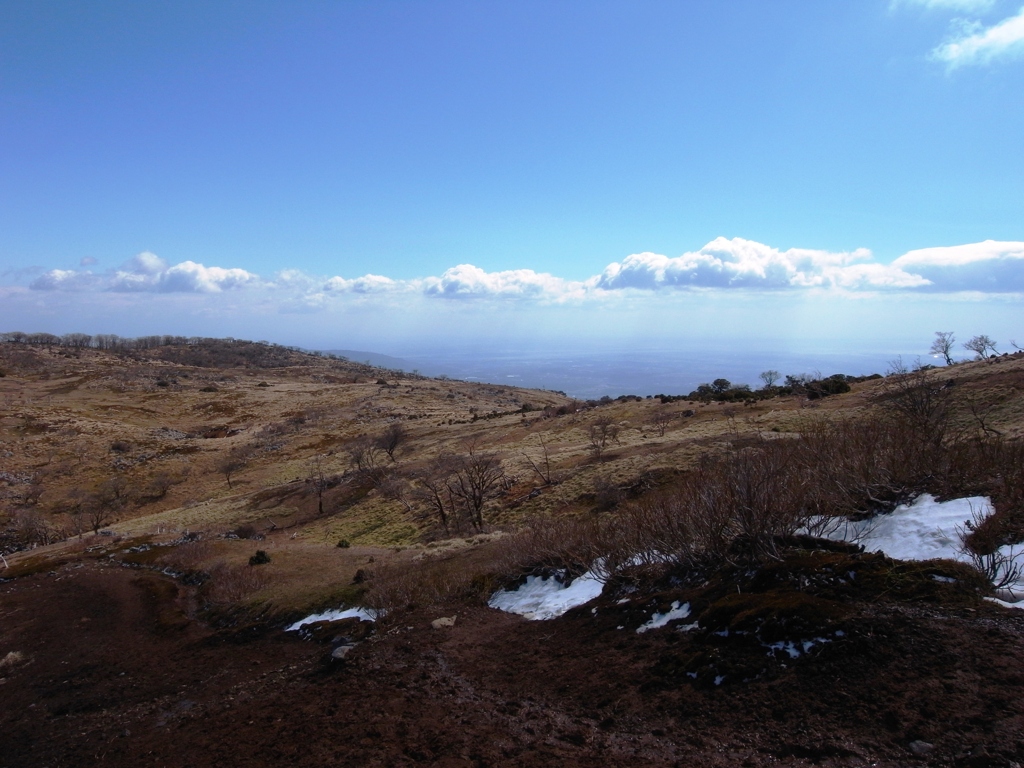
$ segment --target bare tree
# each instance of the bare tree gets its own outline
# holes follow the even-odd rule
[[[379,492],[386,498],[401,503],[407,512],[413,512],[413,507],[409,500],[409,494],[410,488],[408,480],[404,476],[397,472],[392,472],[382,481],[378,487]]]
[[[763,383],[765,389],[771,389],[783,377],[779,371],[773,369],[769,369],[760,373],[759,378]]]
[[[989,349],[994,356],[997,353],[996,344],[991,338],[986,335],[982,334],[972,338],[963,344],[964,348],[968,350],[976,353],[978,359],[982,359],[988,356]]]
[[[406,442],[407,432],[403,424],[399,422],[392,422],[387,428],[377,439],[377,446],[386,453],[389,459],[393,462],[395,461],[395,452]]]
[[[468,454],[457,458],[453,465],[453,470],[448,482],[451,493],[461,502],[473,526],[479,531],[484,527],[482,513],[484,505],[491,499],[500,494],[505,473],[501,459],[493,453],[476,453],[471,450]]]
[[[937,356],[941,355],[944,358],[946,366],[954,364],[951,354],[955,340],[954,332],[935,332],[936,337],[933,341],[929,351],[933,355]]]
[[[219,459],[216,464],[216,470],[220,473],[224,475],[229,489],[232,488],[231,477],[235,474],[243,469],[248,465],[253,453],[251,447],[247,446],[241,446],[233,449]]]
[[[650,419],[650,424],[658,431],[659,435],[663,437],[667,429],[675,419],[677,414],[663,408],[657,408],[652,415]]]
[[[543,435],[539,438],[542,452],[542,456],[536,460],[524,452],[522,455],[527,461],[531,469],[541,480],[544,485],[551,485],[553,480],[550,456],[548,444]]]
[[[390,471],[384,464],[384,457],[385,453],[379,446],[376,441],[365,435],[356,439],[348,446],[348,450],[353,468],[358,475],[371,483],[375,488],[384,482]]]
[[[614,424],[611,418],[607,416],[601,416],[590,426],[588,435],[591,451],[595,457],[600,457],[607,447],[610,442],[616,442],[618,438],[618,426]]]
[[[449,456],[439,456],[433,460],[417,478],[418,484],[413,494],[427,509],[430,515],[435,517],[447,533],[453,523],[457,522],[458,501],[449,482],[454,470],[454,459]]]
[[[129,483],[126,477],[120,474],[114,474],[107,478],[98,485],[94,495],[103,506],[113,509],[120,509],[127,505],[128,501]]]
[[[318,514],[323,516],[324,512],[323,500],[325,491],[332,486],[332,477],[327,473],[325,465],[326,457],[321,454],[317,454],[310,459],[307,463],[307,476],[306,481],[316,494],[318,503]]]

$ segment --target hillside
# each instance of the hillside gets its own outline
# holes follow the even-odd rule
[[[725,386],[690,397],[632,398],[583,404],[552,392],[434,379],[264,344],[227,340],[167,340],[98,348],[19,340],[0,344],[0,498],[5,566],[0,572],[0,678],[7,701],[2,766],[99,764],[234,765],[692,765],[1000,765],[1023,762],[1024,613],[986,601],[993,587],[971,566],[946,560],[904,563],[810,535],[807,521],[888,514],[920,495],[990,497],[996,513],[973,534],[977,560],[1024,539],[1024,354],[863,380],[732,395]],[[565,581],[600,563],[605,584],[596,600],[550,621],[533,621],[486,607],[494,591],[561,572]],[[284,628],[308,613],[346,605],[376,609],[378,621],[328,620],[299,633]],[[457,617],[453,626],[431,626],[439,617]],[[666,627],[641,629],[660,614]],[[249,564],[259,550],[270,562]]]

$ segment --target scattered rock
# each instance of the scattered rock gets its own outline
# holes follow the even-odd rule
[[[934,750],[934,744],[920,740],[911,741],[908,747],[910,752],[919,757],[927,755]]]
[[[431,624],[432,628],[437,629],[445,628],[454,626],[456,621],[456,616],[449,617],[441,617],[432,621]]]
[[[2,658],[0,658],[0,671],[12,668],[24,662],[26,658],[24,653],[17,651],[10,651]]]
[[[346,656],[356,645],[345,644],[339,646],[332,651],[331,657],[335,660],[343,660]]]

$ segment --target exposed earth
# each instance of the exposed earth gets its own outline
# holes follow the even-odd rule
[[[901,765],[1011,766],[1024,757],[1024,616],[940,583],[930,594],[860,595],[835,621],[844,634],[796,659],[736,646],[714,633],[684,633],[671,626],[637,635],[641,607],[604,599],[552,621],[530,621],[481,606],[460,606],[454,627],[431,628],[439,608],[413,610],[355,647],[343,660],[331,659],[331,646],[283,630],[281,623],[216,630],[187,618],[187,588],[148,572],[89,561],[0,584],[4,648],[24,649],[22,658],[3,669],[2,766],[158,765],[434,766],[793,765]],[[708,681],[685,673],[718,654],[747,665],[753,680]],[[649,608],[683,594],[668,592],[643,602]]]

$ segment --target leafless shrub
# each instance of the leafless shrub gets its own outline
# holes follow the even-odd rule
[[[548,444],[542,434],[539,439],[540,440],[541,456],[536,459],[525,453],[522,454],[528,463],[532,471],[541,481],[546,486],[552,485],[554,480],[549,449]]]
[[[169,565],[185,571],[194,571],[200,569],[203,565],[213,554],[213,546],[211,542],[201,539],[196,539],[176,545],[168,554],[163,556],[162,560]]]
[[[398,449],[406,443],[408,435],[403,423],[393,421],[377,439],[376,444],[379,449],[383,450],[391,461],[395,461],[395,454]]]
[[[376,440],[367,436],[363,436],[354,440],[349,444],[348,451],[353,470],[375,488],[379,487],[391,472],[391,468],[385,462],[386,453],[381,449]]]
[[[378,487],[379,492],[386,498],[401,503],[408,513],[413,511],[413,506],[410,501],[410,486],[408,480],[398,473],[390,473]]]
[[[630,548],[629,542],[620,537],[629,527],[610,516],[599,517],[590,516],[556,519],[537,518],[526,529],[500,539],[496,546],[495,564],[501,579],[513,579],[540,569],[567,569],[576,576],[595,566],[596,561],[618,562]]]
[[[1012,594],[1014,588],[1024,577],[1024,552],[1018,551],[1012,546],[999,547],[999,541],[992,541],[990,536],[976,535],[985,532],[986,526],[991,517],[985,515],[979,510],[972,510],[972,518],[956,528],[960,543],[959,552],[969,558],[973,566],[988,579],[996,590],[1005,589]]]
[[[150,476],[139,492],[139,499],[144,502],[162,499],[169,492],[170,488],[185,481],[190,473],[190,468],[186,465],[175,471],[161,470]]]
[[[382,565],[372,570],[365,581],[368,587],[364,602],[370,608],[386,615],[417,606],[443,604],[453,600],[489,593],[491,584],[488,567],[484,565],[468,565],[463,561],[440,560],[435,562],[397,563]]]
[[[946,437],[951,415],[952,390],[945,382],[941,382],[918,364],[910,368],[899,357],[891,363],[882,388],[882,404],[898,419],[919,432],[922,437],[938,444]]]
[[[231,478],[246,467],[253,457],[254,451],[253,446],[245,445],[233,448],[218,459],[215,466],[218,473],[223,474],[227,483],[229,489],[232,488]]]
[[[591,453],[597,458],[601,456],[609,445],[613,442],[618,442],[618,437],[619,429],[609,416],[599,416],[590,426],[588,432],[588,439]]]
[[[42,513],[34,509],[23,509],[14,511],[12,518],[14,533],[14,538],[19,548],[29,548],[46,545],[66,538],[66,534]]]
[[[659,408],[654,411],[650,418],[649,422],[658,432],[659,436],[664,436],[667,429],[676,418],[677,414],[673,412]]]
[[[219,562],[210,569],[210,579],[206,588],[206,594],[210,601],[215,604],[234,603],[263,588],[269,584],[271,577],[268,569],[246,565],[230,565],[223,562]]]

